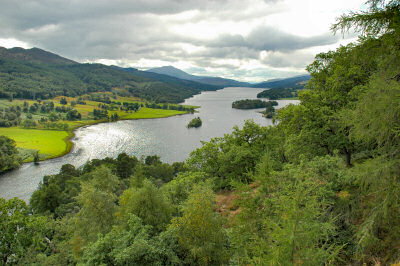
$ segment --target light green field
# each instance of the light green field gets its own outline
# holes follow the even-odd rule
[[[42,157],[43,158],[53,158],[62,155],[69,151],[69,146],[66,140],[68,139],[69,133],[65,131],[46,130],[32,129],[25,129],[14,127],[10,128],[0,128],[0,135],[4,135],[16,141],[16,147],[20,148],[32,150],[38,150]]]
[[[154,109],[143,107],[140,110],[134,113],[129,113],[117,111],[113,112],[112,110],[110,113],[117,113],[120,118],[123,119],[143,119],[160,118],[167,117],[184,114],[187,112],[183,111],[171,110],[158,109]]]

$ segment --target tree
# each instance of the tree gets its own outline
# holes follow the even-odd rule
[[[33,158],[34,164],[38,165],[40,160],[39,151],[35,151],[33,154]]]
[[[11,264],[22,264],[22,260],[28,251],[45,252],[48,246],[45,240],[46,236],[46,225],[47,221],[45,217],[38,217],[29,215],[28,207],[24,201],[16,198],[8,200],[0,198],[0,262],[2,265]]]
[[[178,239],[178,243],[186,250],[190,259],[189,264],[204,265],[218,265],[227,263],[229,259],[228,244],[228,240],[222,225],[222,219],[214,211],[215,197],[209,186],[203,184],[195,187],[182,208],[182,216],[173,219],[168,229],[175,233]]]
[[[75,109],[71,109],[73,110],[68,111],[66,115],[67,120],[73,121],[74,120],[80,120],[81,118],[81,114]]]
[[[18,156],[18,152],[15,145],[15,141],[5,136],[0,136],[0,173],[7,170],[13,169],[19,167],[22,161],[20,157]]]
[[[60,104],[65,105],[68,103],[65,97],[61,97],[60,102]]]
[[[110,172],[112,171],[104,166],[100,166],[92,172],[87,175],[88,181],[82,183],[82,188],[80,193],[77,198],[78,203],[80,204],[81,208],[74,218],[75,222],[75,234],[73,240],[75,244],[73,248],[77,251],[75,255],[79,256],[82,250],[81,250],[88,242],[96,240],[99,233],[108,233],[111,229],[115,220],[116,203],[117,197],[115,193],[118,189],[119,183],[119,179]]]
[[[109,233],[99,238],[96,242],[89,244],[85,250],[81,261],[87,265],[151,265],[181,265],[182,263],[175,253],[174,241],[168,241],[170,237],[165,234],[158,236],[152,237],[150,226],[142,224],[141,219],[134,215],[130,215],[126,227],[119,227],[115,226]]]
[[[122,221],[126,222],[131,214],[133,214],[141,219],[145,225],[150,225],[158,232],[163,231],[171,219],[172,210],[172,206],[159,190],[149,181],[145,180],[141,188],[131,188],[124,191],[120,198],[120,206],[118,214]]]

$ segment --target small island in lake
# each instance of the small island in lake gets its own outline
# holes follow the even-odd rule
[[[187,128],[194,128],[192,127],[196,128],[200,127],[202,124],[202,119],[201,121],[200,117],[197,117],[193,119],[188,123]]]
[[[232,108],[241,109],[252,109],[265,108],[271,106],[275,106],[279,104],[275,101],[264,101],[256,99],[247,99],[245,100],[239,100],[232,103]]]

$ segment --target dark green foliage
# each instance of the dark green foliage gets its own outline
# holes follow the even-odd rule
[[[20,119],[21,113],[21,109],[18,105],[17,107],[12,106],[8,108],[3,108],[2,112],[1,110],[0,113],[0,127],[10,127],[18,125],[21,121],[21,117]]]
[[[275,106],[279,104],[275,101],[265,101],[253,99],[254,100],[248,99],[244,100],[239,100],[232,103],[232,108],[241,109],[252,109],[263,108],[271,106]]]
[[[220,265],[228,262],[229,258],[228,245],[228,238],[222,226],[223,221],[221,217],[212,210],[215,208],[215,196],[209,186],[195,186],[192,192],[182,206],[182,216],[173,219],[169,228],[176,236],[179,244],[183,249],[188,252],[186,262],[191,265]]]
[[[133,214],[139,217],[146,225],[150,225],[157,232],[164,231],[170,220],[172,213],[172,206],[155,185],[145,180],[141,188],[137,188],[133,187],[124,191],[120,198],[120,207],[118,212],[118,216],[124,224],[128,221],[130,214]]]
[[[279,89],[286,88],[295,88],[297,89],[304,88],[305,83],[310,79],[310,75],[303,75],[305,76],[301,76],[283,79],[263,82],[254,85],[251,87],[258,88],[268,88],[272,89],[279,88]]]
[[[196,128],[200,127],[202,124],[202,119],[201,121],[200,117],[197,117],[193,119],[188,123],[187,128],[194,128],[192,127]]]
[[[81,260],[86,265],[99,265],[103,264],[110,265],[179,265],[182,263],[176,253],[176,245],[171,245],[175,242],[172,236],[165,234],[158,236],[152,237],[151,232],[151,227],[142,223],[141,219],[134,215],[130,215],[126,226],[122,228],[118,227],[114,227],[112,231],[105,235],[100,237],[96,242],[92,243],[86,248]]]
[[[62,97],[60,100],[60,104],[65,105],[67,104],[67,101],[65,97]]]
[[[108,112],[109,111],[105,110],[94,109],[93,112],[93,117],[95,120],[104,119],[108,119]]]
[[[18,152],[15,145],[15,141],[5,136],[0,136],[0,173],[5,171],[19,167],[21,163],[21,159],[18,155]]]
[[[81,115],[76,109],[71,109],[73,110],[68,111],[66,115],[66,119],[70,121],[79,120],[80,120],[82,116]]]
[[[214,178],[215,185],[217,189],[231,188],[231,181],[252,182],[251,173],[260,159],[260,155],[270,149],[275,150],[279,144],[270,141],[276,137],[269,133],[275,130],[271,128],[263,128],[251,121],[246,121],[242,131],[235,127],[233,133],[222,138],[213,138],[210,142],[204,143],[202,147],[192,152],[188,161],[188,165],[192,171],[197,170],[206,173],[210,178]],[[276,161],[280,161],[279,157]]]
[[[304,89],[304,85],[303,83],[302,88],[276,88],[265,90],[264,91],[257,94],[257,98],[267,98],[270,100],[277,100],[283,98],[293,98],[298,96],[298,90]]]

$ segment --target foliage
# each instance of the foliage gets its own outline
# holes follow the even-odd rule
[[[123,222],[127,222],[130,214],[133,214],[140,218],[146,225],[150,225],[158,232],[164,231],[171,218],[172,210],[172,206],[154,185],[149,181],[145,181],[142,187],[138,188],[133,187],[124,191],[120,198],[120,206],[118,216]]]
[[[200,127],[202,124],[202,119],[201,121],[200,117],[197,117],[193,119],[188,123],[187,128],[194,128],[192,127],[196,128]]]
[[[18,157],[18,152],[15,146],[15,141],[11,139],[6,136],[0,136],[0,173],[7,170],[16,168],[17,167],[21,164],[21,160],[19,156]]]
[[[271,106],[275,106],[279,104],[275,101],[265,101],[254,99],[247,99],[245,100],[239,100],[232,103],[232,108],[241,109],[252,109],[263,108]]]
[[[47,221],[46,217],[38,217],[29,215],[29,209],[25,202],[16,198],[8,200],[0,198],[0,260],[2,265],[11,264],[19,264],[22,262],[27,250],[31,250],[31,252],[46,252],[48,248],[46,241],[47,225]]]
[[[196,186],[182,207],[182,217],[174,218],[171,224],[169,230],[175,233],[178,239],[178,243],[185,249],[188,250],[188,256],[190,260],[190,264],[203,265],[219,265],[227,262],[228,258],[228,254],[227,237],[222,227],[222,220],[213,210],[215,197],[211,189],[206,186]]]
[[[304,85],[300,88],[274,88],[266,90],[263,91],[257,94],[257,98],[267,98],[270,100],[276,100],[284,98],[294,98],[298,96],[298,91],[302,89],[304,89]]]

